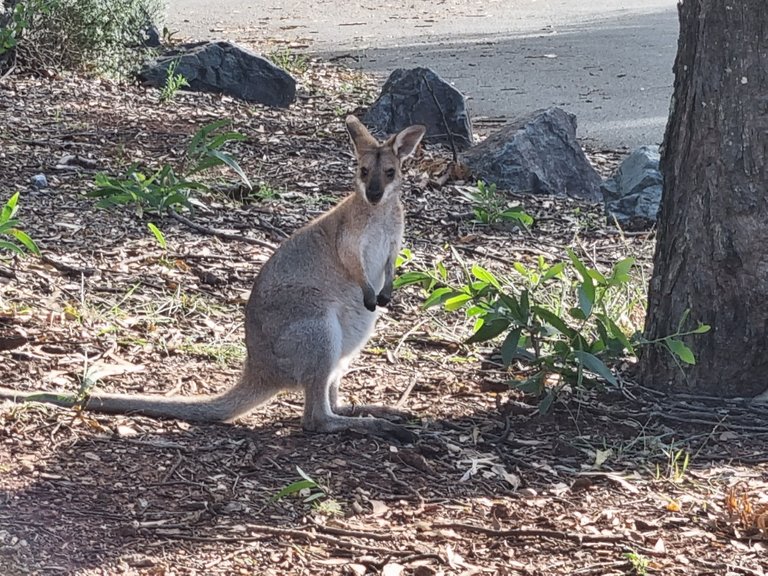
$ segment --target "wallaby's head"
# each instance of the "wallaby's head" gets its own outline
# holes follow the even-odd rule
[[[401,167],[403,160],[413,153],[426,132],[425,126],[416,125],[406,128],[383,143],[377,141],[357,118],[351,115],[346,118],[346,126],[350,136],[357,161],[357,170],[355,178],[355,190],[368,202],[374,205],[398,194],[401,182]]]

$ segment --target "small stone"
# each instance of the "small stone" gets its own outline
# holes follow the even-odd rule
[[[38,174],[31,177],[31,182],[34,188],[39,189],[48,189],[48,182],[46,176],[43,174]]]

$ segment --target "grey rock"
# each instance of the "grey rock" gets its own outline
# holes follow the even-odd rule
[[[31,183],[34,188],[39,189],[47,189],[49,185],[46,176],[43,174],[36,174],[31,179]]]
[[[151,48],[157,48],[161,46],[161,33],[157,27],[154,23],[148,22],[146,26],[142,32],[143,38],[143,43],[144,47]]]
[[[288,107],[295,99],[295,81],[289,74],[266,59],[249,50],[228,42],[217,41],[188,44],[171,50],[146,64],[139,73],[139,79],[147,84],[157,87],[165,86],[168,66],[177,61],[176,73],[184,75],[189,85],[187,89],[195,91],[222,93],[247,101],[274,107]]]
[[[600,200],[601,178],[590,164],[576,138],[576,117],[554,106],[516,119],[461,156],[461,160],[468,166],[475,176],[489,183],[495,183],[499,188],[518,193],[565,195],[572,197],[594,201]]]
[[[655,225],[662,195],[663,179],[659,167],[660,154],[658,146],[643,146],[634,150],[621,164],[614,175],[602,185],[602,190],[609,224],[613,224],[615,219],[624,230],[634,231],[649,229]]]
[[[464,96],[457,90],[428,68],[415,68],[413,69],[397,69],[391,74],[383,87],[380,95],[364,116],[363,121],[374,134],[384,136],[395,133],[413,124],[421,124],[427,127],[425,139],[430,142],[454,145],[457,151],[465,150],[472,145],[472,127]]]

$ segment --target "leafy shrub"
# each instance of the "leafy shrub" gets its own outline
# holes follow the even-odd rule
[[[16,49],[22,62],[28,67],[61,70],[73,70],[119,77],[127,77],[138,67],[145,57],[144,51],[145,31],[150,23],[159,21],[163,9],[162,0],[17,0],[12,8],[8,23],[0,28],[0,55],[5,51]]]
[[[40,255],[40,251],[34,241],[24,231],[19,228],[19,221],[15,218],[18,208],[18,203],[19,193],[17,192],[11,196],[5,204],[0,212],[0,250],[3,250],[18,254],[22,254],[26,250],[36,255]]]
[[[100,198],[96,205],[101,208],[117,205],[125,205],[134,204],[139,215],[145,212],[160,214],[170,209],[180,208],[191,208],[194,202],[190,192],[197,190],[209,190],[207,185],[193,178],[197,174],[219,166],[227,166],[237,174],[247,187],[251,187],[249,179],[234,158],[221,148],[228,142],[245,140],[245,135],[223,129],[229,126],[230,120],[221,120],[205,126],[196,132],[187,148],[185,161],[178,171],[167,163],[149,175],[134,165],[122,177],[113,177],[100,172],[95,179],[95,189],[87,193],[89,197]]]
[[[645,341],[634,324],[634,319],[643,317],[642,309],[645,301],[644,283],[634,276],[635,259],[627,258],[615,263],[608,275],[588,266],[570,249],[568,259],[549,265],[541,256],[533,267],[514,263],[514,276],[503,278],[476,264],[468,268],[454,250],[453,257],[461,264],[462,276],[459,282],[453,280],[444,264],[438,260],[431,271],[422,270],[407,272],[397,278],[395,286],[419,285],[428,292],[424,307],[441,306],[448,311],[463,310],[474,322],[474,333],[465,341],[469,344],[499,339],[501,360],[506,369],[518,364],[523,377],[510,379],[508,385],[543,398],[539,407],[545,413],[561,389],[568,384],[587,386],[599,383],[599,377],[612,384],[618,382],[608,365],[623,357],[635,355],[637,345],[662,344],[682,362],[693,363],[695,358],[679,337],[708,331],[709,326],[701,325],[693,331],[677,333],[655,342]],[[559,376],[554,387],[545,386],[553,375]]]
[[[479,180],[474,191],[465,192],[464,195],[472,204],[475,217],[478,222],[485,225],[493,225],[502,222],[514,222],[526,228],[533,224],[533,218],[521,209],[509,208],[508,201],[502,193],[498,192],[496,184],[487,184],[483,181]]]
[[[167,103],[174,99],[178,90],[189,85],[187,79],[182,74],[175,72],[178,65],[178,60],[174,60],[168,67],[166,73],[166,80],[160,95],[160,102]]]

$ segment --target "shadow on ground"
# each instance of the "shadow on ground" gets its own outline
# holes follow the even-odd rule
[[[531,565],[544,546],[550,561],[583,568],[606,554],[621,564],[622,550],[637,549],[662,559],[691,545],[674,522],[699,531],[702,542],[725,537],[725,525],[715,520],[726,485],[764,470],[768,451],[765,441],[742,446],[738,420],[721,428],[677,423],[671,428],[660,407],[675,417],[665,399],[654,397],[635,402],[616,392],[595,396],[589,403],[571,402],[542,417],[525,412],[517,401],[461,418],[422,422],[419,444],[403,447],[353,433],[338,435],[306,435],[295,418],[252,427],[246,424],[197,426],[139,418],[78,416],[69,411],[33,406],[5,409],[0,462],[13,462],[14,476],[0,472],[0,555],[4,576],[27,574],[203,574],[255,573],[264,574],[338,574],[345,565],[360,564],[376,574],[387,562],[428,563],[458,574],[467,566]],[[324,495],[310,505],[294,494],[274,502],[279,491],[299,479],[298,466],[324,487]],[[722,463],[741,458],[756,465],[752,472]],[[673,501],[685,502],[675,514],[664,510]],[[503,532],[521,528],[532,529],[530,537]],[[696,456],[686,464],[674,452]],[[666,543],[664,555],[654,545],[660,538]],[[699,558],[717,561],[712,552]]]

